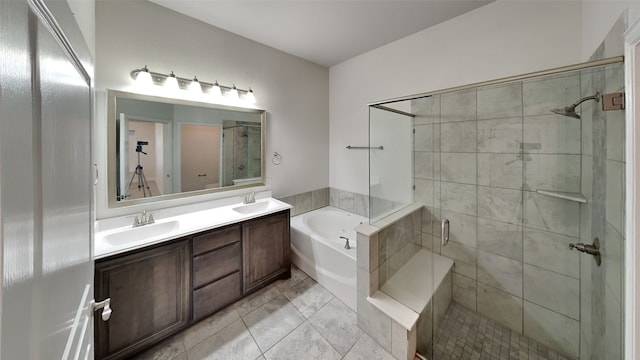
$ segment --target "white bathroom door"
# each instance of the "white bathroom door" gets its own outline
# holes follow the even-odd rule
[[[92,234],[93,220],[92,190],[94,173],[91,163],[91,137],[92,107],[91,80],[59,25],[67,30],[77,29],[67,2],[52,2],[58,22],[41,0],[0,0],[0,100],[0,223],[0,240],[2,264],[0,359],[93,359],[92,339],[93,331],[92,304],[93,288]],[[74,44],[73,48],[81,50],[83,44]],[[69,32],[74,40],[79,33]]]
[[[220,186],[220,127],[207,125],[191,125],[183,124],[180,129],[181,135],[181,177],[182,191],[190,191],[218,187]]]

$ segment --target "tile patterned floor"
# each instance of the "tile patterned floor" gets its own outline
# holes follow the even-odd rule
[[[434,348],[434,360],[557,360],[569,360],[569,359],[525,336],[500,325],[494,321],[486,318],[454,302],[450,306],[437,332]]]
[[[395,360],[392,356],[357,327],[356,313],[299,269],[293,266],[291,279],[274,283],[168,339],[135,358],[139,360],[239,360],[306,359],[330,360],[334,359],[355,360]],[[570,360],[526,337],[510,330],[456,303],[452,302],[437,333],[433,360]]]
[[[392,356],[359,329],[356,322],[356,313],[299,269],[293,267],[291,279],[277,282],[243,299],[186,330],[168,339],[135,358],[139,360],[205,360],[222,359],[227,360],[316,359],[329,360],[334,359],[357,360],[373,359],[394,360]]]

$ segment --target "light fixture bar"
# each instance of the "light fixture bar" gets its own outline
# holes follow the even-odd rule
[[[164,74],[151,71],[146,67],[135,69],[130,72],[130,77],[136,81],[138,73],[143,72],[148,72],[151,76],[152,80],[154,84],[162,86],[164,82],[167,78],[171,76],[170,74]],[[251,93],[253,94],[253,90],[249,89],[247,90],[238,88],[234,85],[232,86],[228,86],[217,83],[217,81],[214,83],[210,83],[198,80],[199,82],[203,90],[203,91],[210,92],[210,89],[216,84],[223,90],[226,92],[232,91],[230,90],[235,89],[240,93],[248,94]],[[178,83],[180,89],[187,90],[192,82],[194,78],[187,78],[179,77],[174,75]]]

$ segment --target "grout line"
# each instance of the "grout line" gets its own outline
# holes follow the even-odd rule
[[[334,295],[333,299],[328,302],[324,305],[307,319],[307,320],[313,329],[317,331],[320,336],[341,356],[342,359],[348,352],[348,350],[343,356],[340,352],[332,343],[332,342],[327,339],[317,327],[309,320],[315,315],[330,304],[334,299],[338,299]],[[355,343],[355,342],[351,345],[350,349],[352,348]],[[347,307],[349,306],[345,305],[343,305]],[[352,311],[350,308],[348,309]]]
[[[258,348],[262,356],[266,358],[266,357],[264,354],[264,353],[258,344],[258,343],[253,334],[250,330],[243,317],[241,316],[240,315],[240,320],[243,324],[247,332],[248,332],[257,348]]]
[[[520,314],[522,318],[521,326],[519,330],[522,335],[525,331],[524,296],[525,290],[524,267],[525,255],[524,257],[525,248],[524,244],[525,238],[525,225],[524,225],[526,217],[525,194],[524,190],[526,183],[526,173],[527,161],[525,161],[525,137],[524,114],[525,110],[524,97],[524,82],[520,82],[521,98],[520,96],[521,104],[521,134],[520,151],[522,162],[522,169],[520,189],[521,207],[520,221],[521,227],[521,234],[520,238],[521,246],[521,257],[522,271],[521,276],[522,292],[521,303],[522,309]]]
[[[357,324],[356,325],[360,330],[360,334],[356,340],[351,346],[345,353],[345,355],[341,356],[341,359],[343,359],[352,351],[355,346],[360,340],[365,333]]]

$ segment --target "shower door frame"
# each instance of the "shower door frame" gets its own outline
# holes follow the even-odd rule
[[[640,153],[640,136],[640,126],[635,126],[635,119],[640,119],[640,19],[637,19],[634,24],[630,25],[624,36],[625,52],[625,81],[626,103],[626,151],[625,155],[627,159],[626,175],[626,190],[625,205],[626,219],[625,238],[629,240],[625,242],[625,315],[624,319],[625,323],[625,342],[624,351],[626,359],[635,359],[637,354],[635,342],[640,340],[638,336],[640,332],[640,323],[636,317],[640,308],[640,294],[635,293],[640,290],[640,277],[636,277],[636,262],[640,257],[640,246],[636,246],[634,241],[638,239],[638,230],[636,225],[640,220],[640,175],[640,156],[635,155]]]

